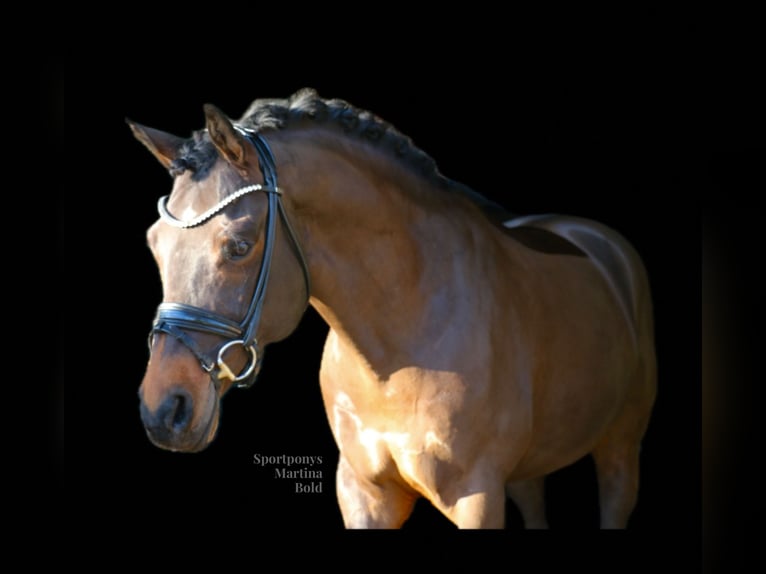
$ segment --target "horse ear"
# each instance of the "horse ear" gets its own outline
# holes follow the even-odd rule
[[[230,120],[215,106],[211,104],[205,104],[204,109],[206,120],[206,127],[213,143],[216,147],[223,158],[230,163],[241,169],[246,167],[246,144],[242,136],[233,126]]]
[[[141,143],[143,143],[165,168],[169,168],[174,159],[176,159],[180,147],[184,140],[177,136],[138,124],[126,119],[126,120],[134,135]]]

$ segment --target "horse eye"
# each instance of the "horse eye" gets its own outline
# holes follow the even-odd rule
[[[247,255],[253,245],[243,239],[233,238],[226,241],[223,248],[225,256],[229,259],[236,259],[241,258]]]

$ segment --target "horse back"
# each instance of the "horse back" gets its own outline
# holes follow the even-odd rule
[[[587,257],[598,270],[609,286],[634,334],[641,338],[651,334],[653,328],[650,290],[645,266],[635,249],[621,234],[606,225],[589,219],[572,216],[547,214],[518,217],[503,223],[506,233],[533,249],[551,253]]]

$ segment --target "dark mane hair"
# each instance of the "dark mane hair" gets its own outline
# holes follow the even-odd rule
[[[389,123],[368,111],[358,109],[342,99],[321,99],[315,90],[306,87],[286,99],[257,99],[252,103],[239,121],[242,126],[258,132],[283,129],[293,125],[310,122],[335,126],[346,134],[369,142],[389,152],[418,174],[435,184],[439,188],[465,196],[478,206],[494,221],[499,222],[512,218],[512,214],[499,205],[491,201],[464,185],[447,178],[440,173],[434,159],[414,145],[411,139],[397,130]],[[217,153],[206,133],[197,131],[191,140],[187,141],[177,159],[171,164],[171,174],[176,174],[188,169],[192,171],[192,177],[196,180],[202,180],[215,162]]]
[[[284,128],[302,122],[334,124],[347,134],[370,142],[394,155],[417,173],[443,189],[464,195],[477,205],[492,219],[497,222],[510,219],[513,215],[500,205],[491,201],[464,185],[447,178],[441,174],[433,158],[414,145],[411,139],[397,130],[389,123],[369,111],[361,110],[340,99],[327,100],[320,98],[315,89],[305,88],[285,99],[256,99],[239,120],[243,125],[256,131]]]
[[[441,175],[433,159],[414,145],[410,138],[397,131],[393,126],[381,118],[367,111],[356,108],[347,102],[339,99],[325,100],[319,97],[314,89],[304,88],[286,99],[260,99],[253,102],[240,121],[248,127],[257,131],[272,129],[281,129],[293,124],[304,122],[313,122],[319,124],[333,124],[342,130],[345,134],[368,141],[390,152],[418,173],[438,184],[445,185],[452,183]]]

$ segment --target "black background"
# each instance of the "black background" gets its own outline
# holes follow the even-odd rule
[[[640,497],[627,534],[595,536],[598,520],[595,474],[588,458],[548,478],[550,539],[563,544],[573,536],[635,556],[648,546],[694,565],[699,563],[701,521],[700,196],[726,178],[750,143],[720,137],[742,135],[734,108],[725,123],[705,112],[714,81],[705,74],[706,51],[695,39],[716,34],[683,14],[639,13],[579,13],[523,15],[494,23],[492,14],[469,16],[457,23],[419,22],[404,18],[393,23],[357,21],[330,33],[305,34],[268,18],[241,21],[259,32],[244,38],[235,27],[194,33],[144,22],[127,34],[97,31],[89,48],[52,61],[45,83],[62,158],[78,160],[80,173],[69,179],[59,205],[62,268],[76,294],[62,299],[58,385],[54,385],[54,458],[64,470],[64,417],[61,396],[66,398],[66,477],[68,510],[99,526],[138,519],[147,536],[229,536],[258,528],[310,535],[340,531],[342,524],[334,494],[334,464],[338,458],[321,403],[317,376],[326,327],[311,308],[293,336],[269,349],[256,387],[225,396],[219,436],[205,452],[189,455],[162,452],[147,441],[139,419],[137,391],[148,356],[145,338],[162,291],[144,232],[156,217],[156,197],[168,193],[172,183],[164,170],[131,135],[124,118],[184,136],[203,126],[202,103],[211,102],[236,119],[256,97],[285,97],[302,87],[314,87],[324,98],[338,97],[385,118],[435,159],[442,172],[519,213],[556,212],[592,217],[615,227],[633,243],[646,261],[655,300],[659,379],[658,401],[643,447]],[[323,456],[324,494],[296,495],[290,483],[274,480],[273,469],[253,466],[253,453]],[[405,527],[410,533],[452,529],[450,524],[423,502]],[[499,537],[512,546],[547,543],[520,531]],[[509,508],[508,531],[520,529],[519,517]]]

